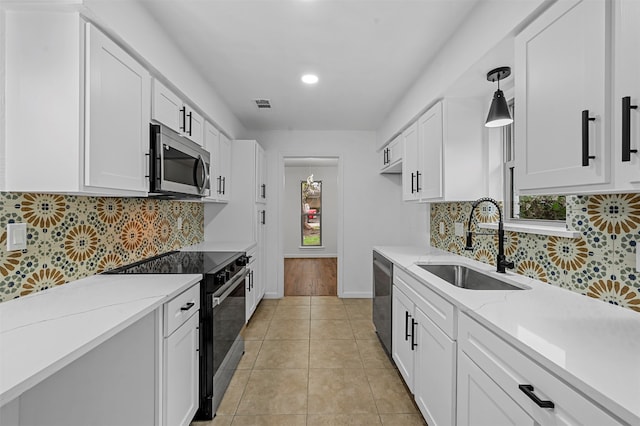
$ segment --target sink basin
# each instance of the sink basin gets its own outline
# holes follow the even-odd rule
[[[462,265],[452,264],[418,264],[419,267],[458,287],[473,290],[523,290],[523,288],[516,286]]]

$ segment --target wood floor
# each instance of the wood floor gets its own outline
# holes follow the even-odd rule
[[[284,261],[284,296],[337,296],[337,258],[286,258]]]

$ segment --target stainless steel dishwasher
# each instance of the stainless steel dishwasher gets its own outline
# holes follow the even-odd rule
[[[392,321],[392,305],[393,263],[377,252],[373,250],[373,292],[374,296],[373,303],[373,322],[378,336],[388,356],[391,356],[392,328],[391,319]]]

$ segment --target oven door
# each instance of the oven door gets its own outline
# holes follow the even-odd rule
[[[229,285],[222,288],[219,293],[221,295],[214,294],[213,299],[213,372],[214,378],[218,373],[220,368],[239,335],[245,323],[245,301],[246,297],[245,288],[245,279],[248,273],[247,269],[243,267],[240,272],[234,276]]]
[[[151,192],[158,194],[183,194],[197,196],[208,196],[210,192],[210,178],[209,174],[210,156],[208,152],[195,143],[182,137],[172,130],[164,126],[151,124],[152,171]]]

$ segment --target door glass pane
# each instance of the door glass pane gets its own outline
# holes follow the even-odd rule
[[[322,181],[313,181],[313,174],[307,180],[301,182],[301,244],[303,247],[308,246],[322,246]]]

